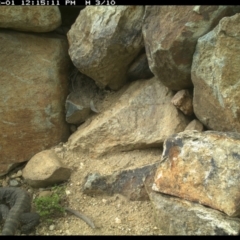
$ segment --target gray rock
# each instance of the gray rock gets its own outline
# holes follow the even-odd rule
[[[154,207],[155,219],[156,223],[158,227],[164,235],[239,235],[240,231],[240,219],[230,217],[224,214],[219,211],[203,206],[203,205],[191,202],[175,197],[159,193],[151,192],[149,195],[152,203]]]
[[[208,129],[219,131],[233,131],[240,132],[240,123],[239,119],[240,115],[240,99],[239,95],[240,89],[239,81],[240,77],[239,62],[240,62],[239,57],[240,52],[239,48],[240,28],[240,14],[237,14],[231,17],[226,17],[221,20],[216,28],[207,34],[198,39],[196,50],[193,58],[192,71],[192,79],[194,86],[194,92],[193,103],[195,115]]]
[[[83,188],[83,192],[90,195],[93,194],[95,195],[100,194],[112,195],[116,193],[122,194],[132,201],[149,200],[148,194],[145,189],[145,185],[149,178],[153,177],[157,167],[158,163],[155,163],[129,170],[123,170],[117,171],[110,175],[101,175],[98,173],[92,173],[87,175],[84,182]]]

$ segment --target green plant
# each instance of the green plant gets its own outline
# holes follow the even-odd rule
[[[52,194],[50,196],[46,196],[35,198],[33,202],[35,206],[36,212],[38,212],[40,216],[41,217],[45,220],[49,222],[52,222],[52,218],[60,216],[65,210],[64,209],[61,205],[60,203],[63,198],[65,195],[65,187],[63,186],[55,186],[50,190],[52,190]]]

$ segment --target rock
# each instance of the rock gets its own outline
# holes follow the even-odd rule
[[[68,141],[69,149],[74,149],[81,152],[81,151],[90,153],[93,158],[110,152],[125,151],[153,147],[162,146],[164,140],[172,134],[183,131],[189,122],[189,120],[170,103],[173,93],[173,92],[163,86],[159,80],[153,77],[152,79],[132,82],[130,85],[119,91],[120,96],[110,108],[100,114],[89,123],[86,125],[81,125],[76,132],[71,135]]]
[[[8,28],[13,29],[18,31],[31,32],[48,32],[52,31],[61,25],[61,14],[59,10],[58,6],[40,6],[42,7],[36,6],[1,6],[0,11],[0,28]]]
[[[155,178],[153,186],[153,190],[172,195],[188,200],[198,202],[202,204],[224,212],[230,216],[240,216],[240,202],[236,199],[240,199],[240,185],[238,184],[240,177],[240,134],[232,132],[221,132],[207,131],[203,132],[193,131],[186,131],[173,135],[164,142],[164,149],[160,164],[156,172]]]
[[[54,153],[54,150],[45,150],[43,151],[38,153],[31,158],[23,170],[23,177],[29,185],[36,188],[43,187],[47,187],[47,186],[55,184],[68,180],[71,174],[71,169],[65,166],[61,163],[61,159]]]
[[[179,90],[192,87],[191,76],[191,70],[192,58],[198,38],[202,36],[214,28],[218,24],[219,20],[225,16],[230,16],[240,11],[240,6],[198,6],[198,11],[196,14],[196,6],[192,6],[146,6],[143,28],[143,34],[149,66],[151,71],[166,86],[173,90]]]
[[[163,235],[239,235],[240,231],[240,219],[230,217],[216,210],[202,206],[203,205],[191,202],[167,195],[158,193],[150,192],[150,198],[154,208],[155,218],[156,223],[158,227],[161,231]]]
[[[69,43],[69,54],[74,65],[84,74],[90,77],[102,88],[108,86],[115,90],[123,86],[126,81],[126,73],[130,64],[144,46],[143,41],[141,27],[142,29],[142,19],[144,12],[144,6],[88,6],[82,10],[67,35]]]
[[[15,179],[11,179],[9,182],[9,186],[12,187],[16,187],[20,186],[20,183]]]
[[[8,30],[1,30],[0,37],[0,45],[5,47],[0,49],[0,60],[1,64],[0,73],[1,77],[0,98],[0,113],[1,117],[0,124],[1,133],[0,140],[0,175],[6,174],[16,163],[28,161],[35,153],[55,145],[62,141],[66,141],[69,135],[69,127],[65,121],[64,102],[68,93],[68,67],[70,60],[67,51],[67,40],[61,37],[51,34],[33,34],[21,33]]]
[[[91,112],[98,112],[95,106],[94,101],[95,103],[99,101],[103,98],[103,94],[101,95],[99,88],[98,88],[93,80],[86,76],[82,74],[81,74],[76,68],[71,76],[72,86],[73,91],[69,94],[66,100],[65,106],[66,110],[66,122],[78,125],[86,120],[89,116]]]
[[[44,197],[49,197],[53,194],[52,193],[51,191],[42,191],[40,192],[39,192],[38,196],[39,198]]]
[[[175,107],[176,107],[182,111],[185,115],[191,116],[193,114],[193,110],[192,97],[188,90],[184,89],[179,91],[174,95],[174,96],[171,101]]]
[[[153,74],[150,70],[148,64],[148,62],[147,58],[146,53],[143,53],[135,59],[129,68],[127,72],[127,77],[128,81],[131,81],[143,79],[149,79],[153,77]]]
[[[194,94],[193,101],[194,111],[198,119],[209,129],[220,131],[233,131],[240,132],[240,124],[239,120],[240,116],[240,97],[239,93],[240,89],[239,80],[240,76],[239,65],[239,57],[240,51],[238,45],[239,45],[240,29],[240,14],[237,14],[231,17],[226,17],[221,20],[216,28],[199,39],[197,45],[193,60],[192,69],[192,79],[194,86]]]
[[[149,178],[153,177],[155,173],[158,163],[154,163],[143,166],[133,169],[127,169],[113,172],[111,175],[107,175],[103,176],[98,173],[91,173],[86,176],[83,186],[83,191],[85,194],[92,195],[103,194],[112,195],[118,193],[123,195],[132,201],[149,200],[148,194],[145,189],[145,182]]]
[[[187,126],[184,131],[187,130],[195,130],[201,132],[204,130],[204,127],[202,123],[196,119],[195,119],[191,121]]]

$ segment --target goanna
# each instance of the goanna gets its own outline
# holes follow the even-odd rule
[[[37,213],[31,213],[31,199],[28,193],[20,188],[14,187],[0,187],[0,203],[4,203],[0,205],[0,220],[5,220],[5,222],[2,231],[2,235],[14,235],[17,229],[20,228],[22,233],[26,233],[28,232],[39,223],[40,217]]]

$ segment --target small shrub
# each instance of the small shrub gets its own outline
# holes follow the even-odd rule
[[[36,211],[43,219],[49,222],[52,222],[52,218],[54,218],[62,215],[65,210],[64,209],[61,205],[60,203],[65,194],[65,189],[64,187],[54,186],[52,189],[53,193],[49,196],[37,197],[39,198],[34,199],[33,203],[34,203]]]

